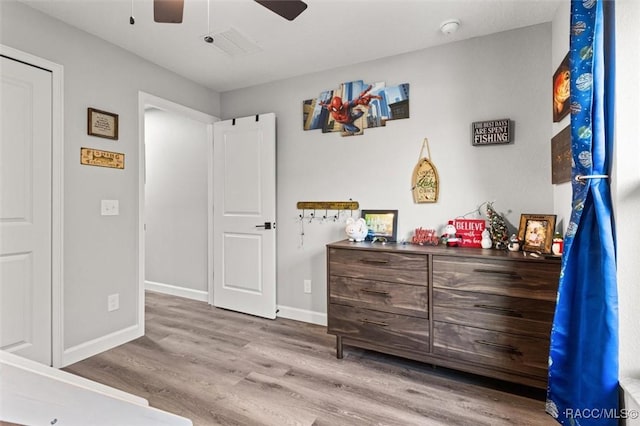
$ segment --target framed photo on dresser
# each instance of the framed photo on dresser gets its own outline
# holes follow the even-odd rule
[[[548,215],[522,214],[520,221],[518,238],[523,242],[523,251],[546,253],[551,253],[552,243],[556,219],[556,215]]]
[[[367,227],[373,234],[374,239],[389,242],[395,242],[397,239],[397,228],[398,210],[361,210],[361,217],[365,220]]]

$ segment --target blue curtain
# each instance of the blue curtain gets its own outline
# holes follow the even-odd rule
[[[546,410],[561,424],[576,425],[618,425],[618,320],[615,237],[609,181],[596,175],[609,175],[613,148],[614,65],[613,36],[613,0],[571,0],[570,64],[571,68],[571,117],[573,210],[566,234],[557,304],[551,336],[549,375]],[[585,179],[575,180],[584,175]]]

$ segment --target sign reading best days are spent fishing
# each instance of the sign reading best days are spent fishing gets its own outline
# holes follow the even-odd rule
[[[514,122],[509,119],[497,119],[497,120],[474,122],[472,124],[472,145],[475,146],[491,145],[496,144],[507,144],[513,142]]]

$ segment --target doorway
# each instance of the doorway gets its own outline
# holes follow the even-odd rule
[[[212,126],[217,118],[140,91],[139,106],[141,136],[140,169],[140,291],[140,314],[144,316],[144,289],[208,302],[210,298],[209,292],[213,275],[211,259],[212,211]]]

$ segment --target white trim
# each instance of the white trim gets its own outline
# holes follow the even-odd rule
[[[207,280],[208,295],[205,301],[211,304],[213,299],[213,268],[212,264],[213,230],[213,183],[212,179],[213,173],[213,123],[219,121],[219,118],[139,90],[138,102],[139,127],[139,151],[138,204],[138,268],[139,290],[139,323],[144,327],[145,256],[145,249],[144,220],[146,167],[145,162],[145,108],[151,106],[165,111],[169,111],[192,119],[207,124],[208,144],[207,154],[208,182],[208,219],[207,242],[208,252],[207,257],[208,261]]]
[[[214,219],[213,202],[214,196],[213,163],[214,156],[213,155],[213,135],[214,133],[213,124],[207,125],[207,135],[208,139],[207,156],[208,161],[207,172],[208,195],[207,212],[207,224],[208,228],[207,241],[207,248],[208,252],[207,261],[207,274],[208,304],[213,306],[214,280]]]
[[[144,334],[144,328],[140,328],[137,324],[80,344],[65,350],[63,354],[63,361],[61,367],[67,366],[103,352],[143,336]]]
[[[64,98],[64,66],[16,49],[0,44],[0,54],[51,71],[52,75],[52,180],[51,195],[52,199],[51,236],[51,282],[52,316],[51,320],[52,336],[51,358],[53,367],[61,367],[62,363],[64,344],[64,336],[63,321],[64,315],[63,242],[63,196],[64,158],[63,154],[64,128]]]
[[[150,281],[145,281],[145,290],[171,295],[209,303],[208,291],[197,290],[168,284]]]
[[[139,92],[139,98],[138,113],[139,117],[138,128],[139,132],[138,154],[139,158],[138,177],[138,260],[137,268],[138,270],[138,324],[145,330],[145,283],[144,285],[145,277],[145,230],[144,217],[145,195],[146,170],[145,145],[145,119],[144,114],[146,97],[144,96],[143,92]]]
[[[313,311],[291,307],[279,305],[277,307],[278,310],[277,317],[290,319],[299,321],[309,323],[325,326],[327,325],[327,314],[325,313]]]

